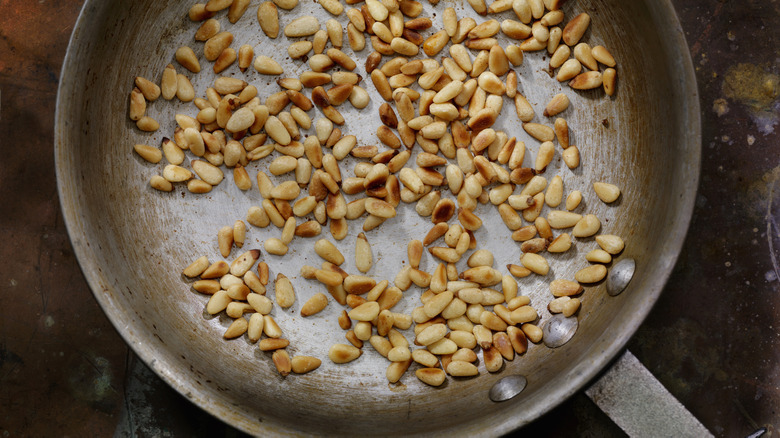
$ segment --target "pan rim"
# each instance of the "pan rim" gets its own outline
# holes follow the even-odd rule
[[[65,143],[69,129],[66,112],[69,85],[75,84],[75,78],[66,75],[76,61],[74,53],[89,19],[89,11],[98,1],[86,0],[75,23],[61,69],[55,112],[54,161],[60,207],[70,240],[80,268],[97,302],[123,340],[149,368],[171,387],[197,406],[222,421],[227,422],[227,414],[236,409],[221,400],[205,404],[207,391],[195,385],[192,380],[177,374],[170,358],[156,356],[152,350],[139,347],[151,343],[153,336],[143,330],[127,330],[136,323],[128,313],[114,304],[102,291],[115,286],[101,284],[96,261],[90,257],[91,249],[83,243],[87,237],[79,230],[77,212],[67,208],[64,200],[73,198],[66,185]],[[689,129],[681,143],[685,145],[695,165],[689,169],[689,178],[696,188],[686,191],[680,201],[682,214],[674,229],[679,238],[669,245],[668,267],[653,288],[642,292],[653,305],[645,306],[640,313],[622,317],[620,333],[614,336],[597,360],[578,369],[579,373],[573,376],[569,384],[557,386],[543,402],[526,411],[524,418],[496,425],[491,434],[505,434],[537,419],[580,391],[603,372],[626,346],[652,309],[666,285],[682,249],[693,215],[700,177],[701,159],[701,117],[699,95],[692,58],[678,17],[670,0],[664,0],[655,4],[662,15],[673,25],[669,47],[679,51],[680,79],[687,94],[680,99],[686,103],[685,122]],[[232,416],[230,425],[252,434],[267,433],[297,435],[296,431],[286,429],[279,423],[265,420],[259,424],[241,416]]]

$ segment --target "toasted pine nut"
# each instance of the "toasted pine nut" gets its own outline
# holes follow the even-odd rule
[[[379,315],[380,311],[380,306],[377,302],[369,301],[356,307],[348,312],[349,317],[356,320],[361,321],[372,321]]]
[[[575,213],[566,211],[554,210],[549,212],[547,216],[547,220],[550,226],[555,229],[560,229],[573,227],[582,219],[582,215]]]
[[[553,253],[559,253],[567,251],[572,245],[571,239],[568,233],[563,233],[554,239],[548,246],[546,251]]]
[[[483,249],[474,252],[468,259],[467,264],[469,267],[486,266],[492,266],[494,259],[493,255],[490,251]]]
[[[525,267],[535,273],[539,275],[546,275],[549,271],[549,265],[547,261],[541,256],[537,254],[531,253],[525,253],[521,258],[520,263]]]
[[[580,270],[575,274],[575,278],[578,282],[583,283],[595,283],[600,281],[604,279],[607,274],[607,270],[605,266],[600,264],[595,264]]]
[[[594,182],[593,185],[594,190],[599,198],[606,203],[611,203],[617,200],[620,195],[620,191],[618,187],[612,184],[600,182]]]
[[[272,355],[272,359],[280,375],[287,376],[290,372],[292,368],[291,361],[289,355],[286,350],[282,349],[276,349]]]
[[[427,38],[424,42],[422,47],[424,52],[430,57],[432,57],[439,53],[449,41],[450,37],[445,30],[441,30]]]
[[[583,290],[582,286],[576,282],[568,280],[559,279],[551,282],[549,286],[551,292],[555,297],[570,296],[576,295],[580,294]]]
[[[522,325],[521,329],[527,338],[529,340],[534,343],[537,343],[541,341],[543,336],[543,332],[542,329],[535,325],[528,323]]]
[[[194,290],[204,294],[208,294],[213,295],[220,291],[221,287],[219,281],[215,280],[199,280],[194,282],[192,286]]]
[[[270,254],[277,255],[281,256],[287,254],[288,249],[287,245],[281,240],[276,238],[270,238],[265,240],[264,245],[264,249]]]
[[[611,254],[606,251],[602,249],[594,249],[586,254],[586,260],[595,263],[609,263],[613,260]]]
[[[580,90],[585,90],[597,88],[602,86],[603,82],[603,77],[601,72],[597,71],[591,71],[582,73],[577,76],[571,81],[569,83],[569,87]]]
[[[536,139],[542,142],[550,142],[554,140],[554,133],[553,129],[545,125],[540,124],[536,123],[524,123],[523,128],[527,133]]]
[[[314,35],[320,28],[320,24],[316,17],[312,16],[302,16],[291,21],[284,29],[284,34],[288,37],[301,37]]]
[[[260,250],[251,250],[244,253],[239,256],[231,263],[230,268],[230,273],[235,276],[239,277],[244,275],[254,264],[260,256]],[[232,228],[231,231],[232,234]]]
[[[533,109],[530,104],[525,97],[521,93],[517,93],[514,99],[516,111],[519,119],[524,122],[530,122],[533,118],[535,114]]]
[[[614,68],[616,65],[615,59],[611,54],[605,47],[601,46],[594,46],[591,51],[592,56],[600,63],[608,67]]]
[[[291,369],[293,373],[300,374],[304,374],[314,370],[318,368],[321,364],[321,360],[317,358],[309,356],[294,356],[291,360]]]
[[[570,147],[563,151],[561,155],[564,162],[570,169],[574,169],[579,166],[580,162],[580,156],[579,151],[577,147],[572,144]]]
[[[275,281],[274,285],[276,300],[278,305],[283,308],[288,308],[295,302],[295,293],[292,284],[288,278],[279,272]]]
[[[448,364],[446,368],[447,373],[453,376],[462,377],[466,377],[475,376],[479,374],[477,367],[471,363],[463,361],[456,361],[454,360]]]
[[[563,93],[559,93],[552,98],[545,109],[543,115],[546,117],[551,117],[556,115],[562,112],[568,108],[569,104],[569,100],[567,96]]]
[[[578,221],[573,230],[572,233],[575,237],[581,238],[588,237],[595,235],[599,230],[601,228],[601,224],[598,218],[595,215],[589,214],[583,217],[580,221]]]
[[[582,69],[581,63],[576,59],[569,59],[562,64],[555,78],[560,82],[566,81],[574,78],[579,75]]]
[[[610,254],[615,255],[620,253],[624,249],[625,245],[623,240],[619,236],[613,235],[600,235],[595,237],[596,242],[598,243],[601,248]]]
[[[148,116],[144,116],[137,120],[136,124],[139,130],[146,132],[153,132],[159,130],[159,122]]]
[[[568,22],[563,31],[562,39],[570,47],[576,45],[584,34],[590,23],[590,16],[586,13],[581,13]]]
[[[583,65],[587,68],[594,71],[598,71],[598,64],[595,58],[593,57],[591,47],[586,43],[578,43],[574,48],[574,55],[577,60]]]
[[[610,96],[614,95],[615,91],[616,84],[617,78],[617,73],[615,69],[611,68],[608,68],[604,70],[602,77],[603,85],[602,83],[606,95]]]
[[[327,306],[328,302],[327,296],[322,293],[317,293],[308,300],[304,304],[301,309],[301,316],[305,317],[313,315],[320,312]]]
[[[329,241],[325,239],[319,239],[315,244],[314,248],[316,253],[325,260],[335,264],[340,265],[344,263],[344,257],[338,249]]]

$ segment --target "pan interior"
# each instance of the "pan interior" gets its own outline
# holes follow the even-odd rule
[[[134,144],[159,145],[163,137],[173,135],[175,113],[196,115],[195,105],[158,99],[146,111],[162,124],[159,132],[142,134],[127,117],[127,96],[137,75],[157,81],[168,62],[191,78],[198,96],[203,96],[214,77],[210,72],[192,76],[172,60],[177,47],[188,44],[202,54],[202,45],[191,40],[198,24],[187,20],[188,5],[183,2],[88,0],[75,30],[64,68],[57,109],[56,150],[59,191],[69,231],[83,270],[100,304],[129,344],[159,375],[192,401],[234,426],[255,434],[268,433],[422,435],[460,433],[496,435],[534,420],[591,379],[622,347],[653,305],[677,257],[690,217],[698,173],[699,124],[695,85],[685,44],[671,6],[666,1],[572,0],[564,8],[568,19],[585,10],[593,19],[584,41],[607,46],[618,61],[619,89],[612,99],[600,91],[575,92],[547,74],[547,53],[527,53],[525,63],[517,69],[521,91],[534,106],[539,123],[553,124],[540,114],[552,95],[565,92],[572,102],[565,115],[582,157],[582,166],[571,172],[561,160],[560,147],[544,176],[563,175],[565,194],[578,189],[585,195],[579,211],[596,214],[602,221],[602,233],[617,234],[628,243],[621,257],[637,260],[636,276],[625,293],[609,298],[603,284],[587,288],[579,315],[580,329],[571,342],[555,350],[537,344],[493,375],[484,371],[475,379],[451,379],[440,388],[429,388],[414,378],[415,363],[397,385],[388,385],[384,372],[389,362],[367,345],[361,358],[347,365],[334,365],[326,358],[329,345],[346,342],[335,319],[342,308],[333,301],[321,315],[300,318],[301,303],[323,288],[300,277],[300,266],[321,264],[310,239],[296,238],[283,258],[263,254],[273,276],[281,272],[292,279],[298,300],[287,312],[276,307],[273,314],[290,343],[289,353],[323,358],[322,367],[311,374],[279,377],[268,355],[243,338],[226,342],[222,336],[231,319],[208,316],[203,310],[208,297],[193,292],[180,270],[201,255],[221,260],[216,244],[216,230],[246,216],[248,208],[263,202],[256,186],[246,193],[236,188],[230,175],[208,195],[192,195],[182,186],[167,194],[149,188],[150,176],[161,173],[164,164],[150,165],[131,151]],[[406,261],[406,243],[411,239],[421,239],[432,224],[402,203],[398,216],[366,234],[373,247],[374,266],[368,275],[391,281]],[[539,326],[548,318],[549,280],[572,277],[587,264],[583,256],[597,245],[593,239],[577,239],[571,251],[560,257],[548,257],[552,270],[545,279],[534,276],[519,280],[520,294],[528,295],[541,316]],[[233,26],[220,14],[222,27],[237,36],[232,46],[253,45],[256,53],[277,58],[291,77],[307,69],[307,65],[286,58],[287,38],[271,41],[259,31],[254,1],[242,19]],[[480,205],[476,212],[485,222],[475,234],[479,247],[493,251],[497,269],[519,261],[520,251],[492,205]],[[373,100],[363,112],[346,105],[340,107],[347,120],[343,132],[358,136],[359,144],[376,144],[377,112],[381,100],[370,81],[363,81]],[[525,375],[529,384],[519,396],[502,404],[489,401],[488,391],[502,376]],[[539,143],[523,132],[508,98],[497,127],[525,142],[528,149],[525,166],[532,165]],[[274,78],[249,70],[244,74],[234,65],[222,75],[241,77],[258,88],[261,99],[279,90]],[[594,180],[617,184],[623,192],[619,201],[608,206],[598,200],[590,185]],[[347,257],[344,269],[355,274],[353,243],[363,221],[350,221],[348,236],[337,245]],[[272,225],[264,229],[250,227],[244,249],[261,248],[264,239],[281,235]],[[419,302],[420,290],[413,287],[394,311],[409,313]],[[330,17],[314,2],[299,4],[294,13],[313,13],[323,23]],[[249,176],[268,167],[268,159],[248,165]],[[432,273],[437,261],[425,255],[421,268]],[[454,4],[459,17],[472,14],[468,5]],[[355,162],[347,158],[340,168],[348,177]],[[292,21],[293,14],[281,12],[281,27]],[[234,249],[229,261],[243,251]],[[361,61],[358,72],[367,78]],[[326,226],[322,236],[331,240]],[[434,17],[426,2],[426,15]],[[457,266],[465,270],[465,257]],[[370,47],[358,55],[363,60]],[[346,16],[337,18],[346,27]],[[202,60],[205,71],[212,65]]]

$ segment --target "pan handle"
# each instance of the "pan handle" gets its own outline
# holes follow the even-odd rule
[[[625,432],[630,436],[643,436],[686,437],[697,438],[714,436],[670,393],[630,351],[626,350],[598,380],[585,390],[585,394]]]

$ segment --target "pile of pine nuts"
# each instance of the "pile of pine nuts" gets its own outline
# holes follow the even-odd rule
[[[599,246],[584,257],[591,265],[577,272],[573,280],[558,279],[550,282],[549,312],[571,317],[580,309],[583,286],[602,282],[613,257],[623,252],[624,242],[618,235],[598,234],[603,226],[597,215],[576,213],[584,194],[574,190],[565,197],[562,176],[543,177],[559,143],[563,160],[570,170],[580,166],[579,148],[570,143],[568,122],[559,116],[571,106],[566,94],[556,94],[545,107],[543,118],[556,117],[552,126],[537,122],[533,107],[519,91],[515,67],[523,63],[524,53],[547,50],[556,79],[576,90],[602,89],[610,97],[616,92],[616,62],[607,49],[580,41],[591,23],[585,12],[564,23],[563,0],[467,0],[480,16],[515,13],[510,20],[459,18],[452,7],[443,9],[441,30],[434,31],[431,18],[421,16],[423,7],[417,0],[346,0],[347,5],[363,5],[346,10],[339,0],[319,0],[319,5],[334,17],[322,25],[315,16],[300,16],[280,29],[279,9],[294,10],[299,0],[264,1],[257,9],[258,24],[267,38],[296,38],[288,47],[289,57],[308,64],[310,70],[287,78],[280,63],[246,45],[233,49],[234,38],[213,16],[226,9],[229,23],[236,23],[248,9],[250,0],[213,0],[191,7],[189,18],[201,24],[193,36],[216,75],[237,62],[242,73],[251,67],[263,75],[277,76],[280,89],[261,102],[258,88],[239,78],[218,76],[203,97],[197,97],[190,79],[170,63],[162,73],[160,85],[138,76],[129,99],[129,116],[141,131],[156,132],[160,124],[146,114],[146,106],[160,97],[195,103],[197,115],[176,114],[173,138],[163,138],[161,148],[137,144],[134,151],[150,163],[168,162],[149,182],[154,189],[171,192],[175,183],[185,183],[191,193],[208,193],[224,179],[223,166],[231,169],[238,189],[251,190],[254,182],[246,167],[264,158],[273,177],[294,177],[275,185],[267,174],[258,170],[255,179],[263,204],[249,208],[245,221],[256,228],[279,227],[281,236],[264,238],[264,252],[277,256],[286,255],[294,238],[318,237],[327,223],[334,240],[346,238],[349,221],[365,217],[354,251],[357,275],[342,270],[345,257],[329,239],[319,238],[313,247],[323,261],[321,267],[303,266],[301,277],[320,283],[344,309],[337,320],[349,343],[332,345],[328,355],[333,363],[348,363],[361,356],[364,341],[390,361],[386,374],[389,382],[397,382],[414,361],[421,366],[414,373],[424,384],[439,386],[450,376],[478,376],[478,351],[488,372],[498,372],[509,361],[543,339],[538,313],[527,296],[518,295],[518,278],[547,275],[550,267],[543,253],[564,253],[574,245],[572,238],[593,238]],[[258,249],[251,249],[229,262],[200,257],[183,270],[185,276],[196,279],[192,289],[210,296],[205,310],[212,315],[224,313],[235,320],[224,333],[226,340],[245,336],[263,351],[272,351],[272,360],[281,375],[309,372],[321,366],[318,357],[288,355],[288,342],[271,314],[275,302],[265,296],[271,274]],[[373,264],[371,247],[366,233],[395,217],[400,203],[415,204],[416,212],[434,223],[425,238],[408,242],[408,262],[391,282],[366,276]],[[344,28],[336,18],[347,16],[347,43],[355,54],[367,49],[367,33],[373,50],[362,62],[372,85],[385,102],[379,107],[377,137],[385,149],[341,131],[346,119],[338,108],[347,101],[358,111],[367,107],[371,99],[356,71],[359,63],[342,51]],[[478,247],[474,234],[483,224],[473,210],[480,204],[493,204],[523,253],[518,263],[505,265],[509,276],[494,268],[494,254]],[[503,108],[505,94],[512,101],[524,131],[540,143],[533,167],[525,167],[526,144],[493,127]],[[224,258],[245,244],[247,224],[239,220],[217,232],[218,249]],[[285,310],[297,300],[290,278],[279,272],[273,286],[276,305]],[[177,64],[194,75],[201,71],[201,59],[191,47],[183,46],[174,55]],[[412,285],[424,290],[411,315],[391,311]],[[329,296],[318,292],[301,306],[301,317],[316,315],[329,305]],[[622,195],[616,185],[595,181],[593,191],[607,205]],[[438,262],[433,274],[419,269],[425,247]],[[351,176],[342,176],[341,164],[348,155],[358,160]],[[459,273],[456,265],[468,252],[467,269]],[[498,33],[519,44],[499,45]],[[402,332],[413,328],[415,349]],[[324,116],[313,120],[310,112],[315,108]],[[187,150],[196,157],[185,167]],[[450,45],[441,62],[433,59]],[[410,163],[415,144],[421,149]],[[365,195],[350,201],[344,196]]]

